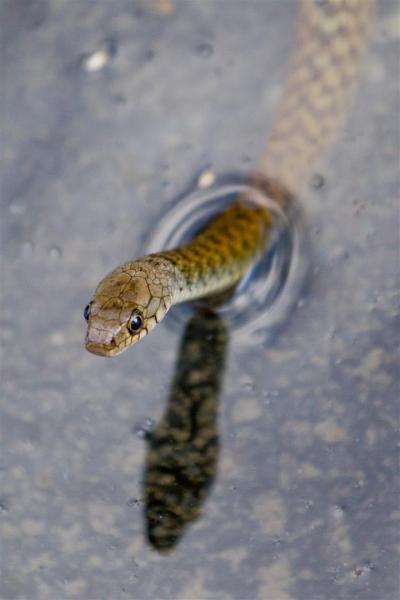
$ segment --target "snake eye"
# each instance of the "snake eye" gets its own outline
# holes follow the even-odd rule
[[[128,322],[128,330],[129,330],[131,334],[133,334],[139,330],[142,327],[143,323],[143,319],[141,315],[141,314],[136,311],[134,311]]]
[[[88,303],[90,304],[87,304],[83,312],[83,315],[86,321],[88,321],[91,313],[91,308],[92,302]]]

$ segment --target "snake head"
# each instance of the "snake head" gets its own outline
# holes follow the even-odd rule
[[[130,346],[144,337],[165,315],[171,305],[171,289],[169,284],[168,271],[161,260],[156,261],[150,256],[143,259],[122,265],[108,275],[101,281],[96,290],[93,299],[86,307],[84,311],[84,316],[88,323],[85,344],[87,351],[103,356],[114,356],[124,351]]]

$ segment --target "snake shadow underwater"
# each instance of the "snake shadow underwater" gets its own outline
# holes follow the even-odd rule
[[[222,318],[209,309],[199,308],[187,323],[182,340],[169,397],[164,415],[154,430],[146,434],[148,446],[143,482],[144,516],[147,539],[150,545],[161,553],[168,553],[174,549],[191,523],[201,516],[203,505],[210,491],[217,474],[219,452],[218,417],[218,402],[222,384],[228,346],[228,330]]]

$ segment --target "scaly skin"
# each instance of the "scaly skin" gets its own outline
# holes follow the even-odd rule
[[[253,176],[250,181],[253,185],[264,187],[263,180],[272,176],[279,184],[267,182],[267,194],[283,207],[291,196],[282,190],[287,189],[292,194],[299,192],[317,163],[327,151],[344,118],[354,91],[371,21],[373,0],[302,0],[298,15],[296,44],[286,86],[266,151],[259,165],[261,178]],[[162,319],[173,304],[202,297],[210,297],[234,288],[266,245],[272,221],[266,209],[247,206],[242,202],[237,202],[212,221],[206,229],[189,243],[176,249],[155,254],[121,265],[102,280],[96,290],[94,298],[85,311],[88,322],[86,348],[91,352],[105,356],[114,356],[144,337]],[[139,326],[136,330],[132,328],[134,316]]]
[[[342,126],[355,91],[360,72],[360,62],[367,45],[368,36],[373,20],[375,0],[302,0],[299,5],[296,27],[296,39],[284,92],[281,99],[265,152],[258,165],[258,170],[265,175],[273,177],[293,193],[299,193],[318,163],[332,145]]]
[[[130,345],[141,339],[162,319],[173,304],[202,297],[213,296],[235,286],[240,280],[265,246],[272,221],[267,211],[262,208],[255,208],[242,202],[237,202],[215,218],[207,228],[186,244],[176,249],[150,255],[131,262],[124,263],[104,278],[97,287],[90,309],[86,339],[86,348],[91,352],[105,356],[113,356],[123,351]],[[137,332],[129,330],[130,318],[133,311],[141,317],[143,324]]]

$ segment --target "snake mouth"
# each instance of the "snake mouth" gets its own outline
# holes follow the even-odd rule
[[[119,353],[119,350],[114,341],[109,344],[100,344],[88,341],[86,341],[85,346],[88,351],[94,354],[101,356],[113,356]]]
[[[85,340],[85,346],[88,351],[94,354],[101,356],[113,356],[121,352],[116,343],[115,338],[111,338],[108,342],[101,342],[91,339],[88,333]]]

